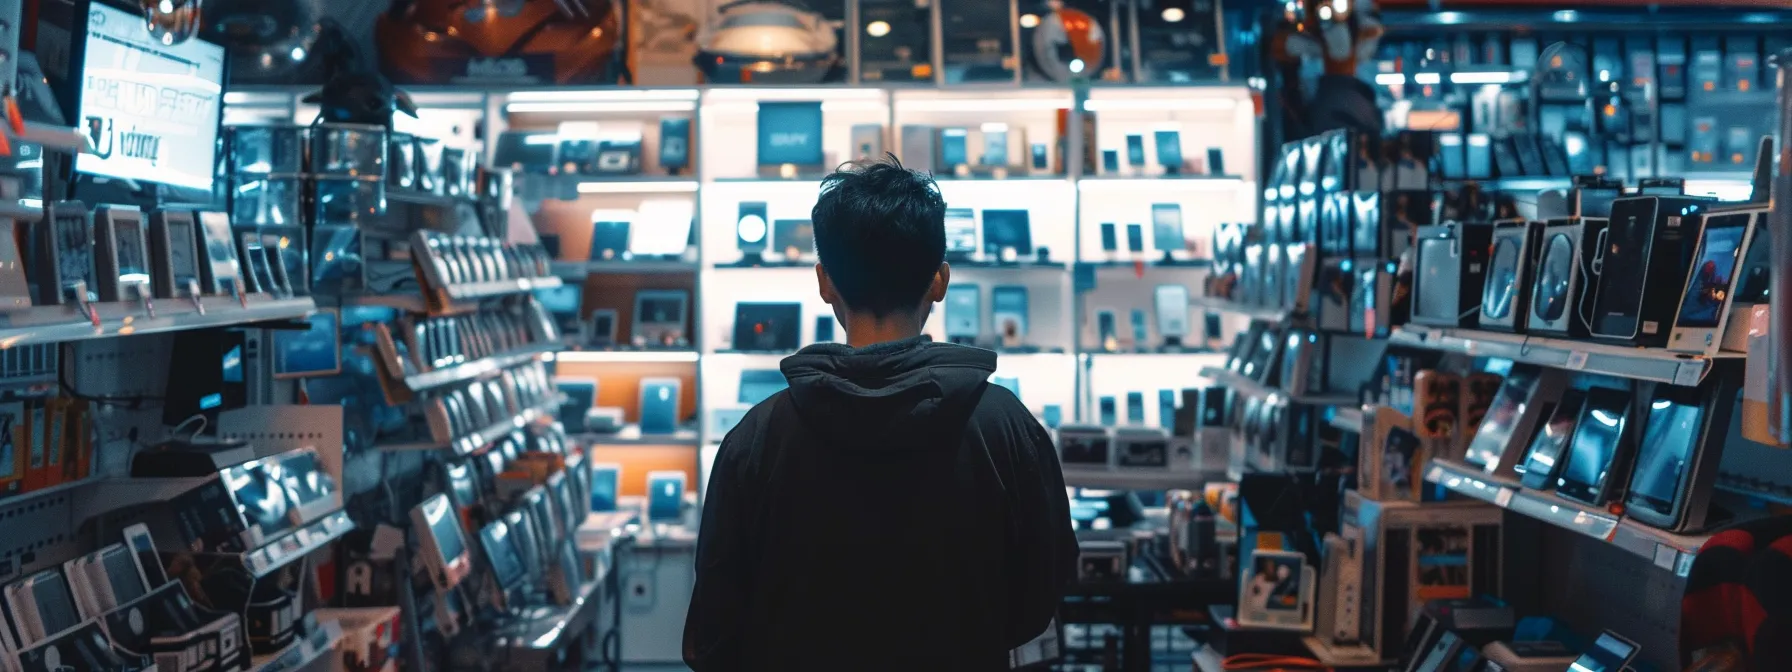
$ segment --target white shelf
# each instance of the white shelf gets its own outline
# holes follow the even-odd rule
[[[1195,471],[1164,469],[1120,468],[1103,468],[1072,466],[1065,466],[1062,470],[1066,485],[1072,487],[1141,490],[1199,489],[1208,482],[1227,480],[1224,471]]]
[[[75,305],[39,306],[0,312],[0,342],[9,347],[32,344],[65,342],[250,324],[260,322],[303,319],[315,311],[317,305],[308,297],[280,299],[264,294],[250,294],[245,297],[213,296],[201,297],[197,303],[191,299],[161,299],[153,301],[153,308],[141,302],[91,303],[93,315],[86,315]]]
[[[502,370],[542,359],[544,355],[557,352],[564,346],[558,342],[532,344],[507,352],[461,364],[407,376],[403,380],[404,385],[414,393],[478,379]]]
[[[1679,577],[1687,576],[1698,550],[1709,537],[1705,535],[1675,535],[1647,526],[1614,513],[1562,498],[1552,493],[1532,490],[1512,482],[1492,477],[1473,467],[1442,459],[1434,459],[1426,469],[1425,480],[1442,486],[1454,492],[1492,504],[1551,525],[1609,543]]]
[[[1279,307],[1260,306],[1240,303],[1227,299],[1202,296],[1191,297],[1191,304],[1194,308],[1248,317],[1254,320],[1262,320],[1280,324],[1288,322],[1294,314],[1291,310]]]
[[[1200,376],[1210,379],[1239,393],[1254,397],[1263,397],[1273,394],[1286,397],[1298,403],[1321,406],[1344,406],[1356,404],[1357,398],[1352,395],[1294,395],[1229,370],[1215,367],[1204,367],[1200,372]]]
[[[1664,349],[1628,347],[1600,343],[1476,330],[1438,328],[1408,325],[1392,331],[1389,344],[1464,354],[1472,356],[1502,358],[1518,362],[1630,379],[1685,385],[1698,385],[1719,361],[1742,359],[1744,354],[1721,352],[1713,357],[1668,351]]]

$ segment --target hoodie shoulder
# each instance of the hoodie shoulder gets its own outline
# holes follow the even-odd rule
[[[1009,389],[1000,385],[986,383],[980,399],[974,412],[973,419],[983,429],[986,436],[991,435],[991,430],[1000,429],[1004,434],[1011,433],[1017,436],[1032,436],[1035,429],[1040,435],[1045,432],[1031,412]]]

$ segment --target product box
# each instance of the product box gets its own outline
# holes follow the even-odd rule
[[[1436,442],[1420,439],[1411,418],[1393,408],[1385,406],[1366,407],[1365,443],[1358,448],[1358,489],[1364,497],[1379,501],[1419,501],[1424,485],[1421,477],[1425,466],[1431,459]]]
[[[1481,502],[1462,501],[1419,503],[1374,501],[1350,490],[1343,501],[1340,537],[1359,548],[1359,568],[1360,622],[1355,629],[1361,641],[1351,642],[1372,649],[1381,658],[1397,656],[1413,615],[1428,600],[1501,595],[1500,566],[1502,535],[1502,510]],[[1340,582],[1349,582],[1352,577],[1340,576]]]

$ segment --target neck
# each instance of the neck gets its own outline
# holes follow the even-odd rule
[[[883,316],[849,314],[840,316],[847,339],[847,344],[855,349],[877,344],[913,338],[921,333],[924,320],[910,316],[894,314]]]

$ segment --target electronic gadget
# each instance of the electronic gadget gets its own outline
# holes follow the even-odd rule
[[[244,291],[243,279],[244,271],[239,259],[233,237],[228,213],[220,211],[199,211],[196,246],[200,283],[206,294],[235,295]]]
[[[1028,210],[997,209],[987,209],[982,212],[983,245],[986,256],[1009,262],[1018,257],[1033,254],[1030,225],[1030,214]]]
[[[1327,376],[1328,349],[1321,343],[1319,333],[1298,329],[1290,329],[1287,333],[1284,342],[1280,375],[1280,388],[1293,395],[1300,396],[1325,392]]]
[[[1446,327],[1475,327],[1480,315],[1480,298],[1483,289],[1488,251],[1491,246],[1492,226],[1487,224],[1453,223],[1444,225],[1419,227],[1416,236],[1416,253],[1411,322],[1423,325]]]
[[[112,544],[93,553],[68,561],[62,569],[71,580],[74,595],[83,613],[96,616],[112,611],[121,605],[130,603],[147,594],[149,586],[133,552],[123,544]]]
[[[94,278],[96,286],[92,287],[101,301],[113,302],[145,299],[151,296],[148,252],[143,214],[135,208],[103,206],[94,211]]]
[[[418,539],[432,580],[438,592],[445,593],[451,591],[471,570],[470,552],[465,542],[459,519],[446,496],[439,493],[425,500],[411,510],[412,531]]]
[[[865,160],[874,161],[883,158],[883,127],[878,124],[854,124],[851,129],[852,150],[853,160]]]
[[[157,74],[154,86],[159,99],[180,101],[176,108],[143,103],[135,97],[97,83],[61,92],[64,102],[75,99],[74,123],[91,138],[96,150],[75,156],[74,169],[79,174],[119,181],[156,183],[179,189],[173,201],[197,202],[201,194],[209,196],[213,189],[225,74],[225,47],[198,37],[176,41],[155,38],[156,31],[143,30],[144,16],[101,3],[93,3],[83,24],[86,39],[78,45],[76,71],[98,77],[98,73],[131,71]],[[377,152],[384,158],[383,142]],[[65,51],[63,68],[69,67]]]
[[[1525,329],[1533,283],[1533,263],[1543,235],[1544,223],[1522,221],[1496,223],[1492,233],[1492,244],[1481,302],[1479,324],[1482,329],[1522,333]]]
[[[338,312],[333,309],[321,308],[308,317],[308,327],[303,330],[271,330],[274,359],[274,378],[285,379],[336,375],[341,371],[340,322]]]
[[[1066,465],[1107,467],[1111,462],[1112,434],[1105,426],[1065,425],[1058,429],[1057,436],[1061,462]],[[1112,397],[1104,397],[1111,413]]]
[[[901,157],[907,165],[930,165],[935,159],[936,130],[930,126],[920,125],[905,125],[900,128]]]
[[[1279,329],[1267,327],[1252,331],[1244,337],[1255,339],[1249,356],[1243,363],[1240,373],[1265,385],[1271,384],[1277,380],[1277,368],[1281,362],[1282,337]]]
[[[1731,306],[1739,287],[1740,270],[1745,252],[1751,248],[1759,224],[1767,215],[1765,209],[1758,208],[1740,212],[1709,213],[1704,216],[1702,229],[1667,347],[1675,351],[1712,354],[1718,349],[1730,317]]]
[[[1714,490],[1717,469],[1736,396],[1734,385],[1713,378],[1700,388],[1657,384],[1636,449],[1633,471],[1626,491],[1625,516],[1675,534],[1703,530],[1711,520],[1710,494]]]
[[[740,374],[737,399],[738,403],[750,406],[758,404],[788,387],[788,382],[781,370],[775,369],[743,369]]]
[[[819,169],[824,163],[822,136],[823,118],[823,106],[821,102],[798,101],[764,101],[758,103],[757,126],[757,162],[762,167],[788,164],[797,166],[799,171]]]
[[[1163,253],[1163,263],[1170,263],[1177,261],[1177,257],[1186,254],[1187,243],[1183,229],[1181,205],[1170,203],[1152,204],[1153,237],[1155,246]]]
[[[938,154],[935,158],[935,169],[942,172],[951,173],[955,172],[959,166],[963,166],[969,164],[968,137],[968,129],[957,127],[939,129],[937,141]]]
[[[1142,418],[1131,427],[1115,430],[1113,437],[1114,466],[1122,468],[1155,469],[1168,469],[1173,466],[1184,467],[1186,463],[1173,465],[1169,438],[1165,430],[1154,428],[1143,428],[1142,409],[1138,413]],[[1129,407],[1129,415],[1133,413]]]
[[[1207,175],[1225,175],[1224,155],[1222,149],[1215,147],[1211,147],[1207,149]]]
[[[634,257],[677,257],[683,255],[692,243],[694,204],[689,200],[667,199],[646,199],[641,201],[633,217],[636,224],[630,228],[628,248]]]
[[[812,222],[807,219],[780,219],[773,222],[772,232],[772,249],[788,263],[813,258],[815,252]]]
[[[954,284],[948,287],[945,303],[944,331],[948,340],[955,343],[973,343],[981,334],[980,286],[973,284]]]
[[[682,521],[684,496],[686,488],[686,474],[682,471],[651,471],[647,475],[648,498],[646,516],[650,523],[659,524],[677,524]]]
[[[1144,309],[1134,309],[1130,312],[1133,344],[1133,348],[1143,348],[1148,340],[1147,322]]]
[[[982,124],[983,152],[980,164],[985,167],[1004,167],[1008,165],[1008,125],[1003,123],[992,122]]]
[[[1306,554],[1296,551],[1285,551],[1257,548],[1251,552],[1248,562],[1240,562],[1240,593],[1236,618],[1239,624],[1256,627],[1289,630],[1312,631],[1314,616],[1313,601],[1317,582],[1314,568],[1306,563]]]
[[[969,208],[947,208],[945,215],[946,247],[946,260],[950,262],[967,261],[978,252],[977,228],[974,209]]]
[[[479,543],[494,584],[499,589],[495,595],[499,609],[508,609],[511,604],[521,602],[521,595],[528,582],[528,575],[508,524],[500,518],[479,529]]]
[[[636,292],[630,338],[638,345],[671,345],[685,340],[690,295],[687,290],[660,289],[643,289]]]
[[[737,220],[736,227],[737,245],[743,254],[742,264],[754,264],[762,262],[771,234],[770,224],[767,213],[767,204],[763,202],[740,202],[737,207]]]
[[[1120,160],[1118,151],[1113,149],[1101,149],[1102,169],[1101,174],[1108,175],[1118,174],[1120,170]]]
[[[1566,451],[1572,438],[1584,407],[1587,393],[1579,389],[1566,389],[1563,393],[1550,416],[1531,441],[1523,464],[1521,482],[1525,487],[1536,490],[1545,490],[1553,488],[1562,465],[1566,459]]]
[[[620,485],[621,465],[612,463],[592,463],[589,468],[589,501],[591,511],[597,513],[607,513],[616,511]]]
[[[1030,145],[1031,169],[1036,173],[1042,173],[1050,169],[1049,150],[1047,143],[1035,142]]]
[[[1116,400],[1113,396],[1103,396],[1098,399],[1099,420],[1102,426],[1107,427],[1112,427],[1118,424],[1118,412]]]
[[[1576,672],[1623,672],[1629,669],[1640,649],[1636,643],[1607,630],[1599,635],[1594,641],[1592,649],[1583,653],[1567,668]]]
[[[630,239],[632,211],[595,210],[592,214],[592,235],[589,254],[590,259],[596,261],[605,261],[626,258],[630,251]]]
[[[687,117],[665,117],[660,120],[659,129],[659,164],[669,175],[676,175],[690,165],[690,147],[691,119]]]
[[[1513,478],[1530,445],[1529,438],[1535,435],[1537,425],[1549,416],[1560,397],[1565,377],[1561,371],[1520,364],[1512,366],[1464,452],[1463,461],[1492,475]]]
[[[1591,307],[1590,294],[1598,278],[1590,273],[1607,223],[1605,219],[1576,217],[1552,220],[1544,227],[1538,252],[1535,273],[1535,282],[1529,307],[1528,331],[1539,334],[1578,337],[1587,336],[1588,319],[1583,310]]]
[[[1112,254],[1118,251],[1117,233],[1116,224],[1113,222],[1104,222],[1100,224],[1100,234],[1102,251]]]
[[[179,210],[159,210],[151,215],[149,223],[149,269],[154,297],[168,299],[197,294],[201,292],[199,259],[194,248],[197,224],[191,211]]]
[[[1602,387],[1588,389],[1582,411],[1556,482],[1557,495],[1593,506],[1604,506],[1615,494],[1619,486],[1615,481],[1625,478],[1628,472],[1631,448],[1626,436],[1627,421],[1630,413],[1631,398],[1628,392]]]
[[[32,227],[33,247],[33,275],[37,290],[36,304],[53,305],[69,300],[84,304],[98,299],[93,290],[95,284],[92,221],[85,205],[77,201],[61,201],[48,207],[42,220]]]
[[[562,400],[556,417],[564,426],[569,433],[579,434],[587,431],[585,420],[587,412],[595,406],[599,382],[596,378],[554,376],[552,381]]]
[[[1163,284],[1157,286],[1154,291],[1155,306],[1158,324],[1158,331],[1166,347],[1179,347],[1183,339],[1188,336],[1189,292],[1187,285],[1177,284]]]
[[[829,315],[821,315],[816,317],[815,322],[815,327],[814,342],[819,343],[835,341],[835,321],[833,316]]]
[[[677,427],[680,417],[680,396],[681,382],[679,378],[664,377],[641,378],[640,385],[640,430],[642,434],[668,435],[676,433]]]
[[[1153,132],[1155,144],[1157,163],[1170,175],[1180,175],[1184,161],[1181,150],[1179,130],[1158,130]]]
[[[1143,392],[1131,391],[1126,394],[1127,424],[1133,427],[1142,426],[1145,422],[1145,406]]]
[[[1685,289],[1687,260],[1695,241],[1697,217],[1710,199],[1668,196],[1642,196],[1615,200],[1605,241],[1593,262],[1594,272],[1601,275],[1593,299],[1591,336],[1646,347],[1666,346],[1681,291]]]
[[[1158,404],[1159,424],[1165,431],[1174,430],[1177,407],[1177,390],[1159,390]]]
[[[1282,289],[1279,306],[1304,315],[1309,309],[1317,268],[1317,255],[1311,252],[1311,245],[1304,243],[1296,243],[1283,246],[1284,263]]]
[[[71,629],[80,624],[82,620],[77,603],[68,578],[61,567],[57,566],[44,570],[6,586],[4,590],[5,600],[22,648],[30,646]]]
[[[1128,251],[1135,259],[1144,252],[1144,236],[1142,223],[1128,223],[1126,227]]]
[[[1111,352],[1118,349],[1117,330],[1114,312],[1107,310],[1097,311],[1097,345],[1103,350]]]
[[[1142,168],[1146,165],[1146,160],[1143,136],[1139,134],[1128,134],[1125,139],[1127,155],[1127,164],[1135,169]]]
[[[1005,347],[1017,347],[1028,333],[1029,317],[1030,313],[1027,288],[1023,286],[1009,285],[992,287],[992,321],[996,332]]]

